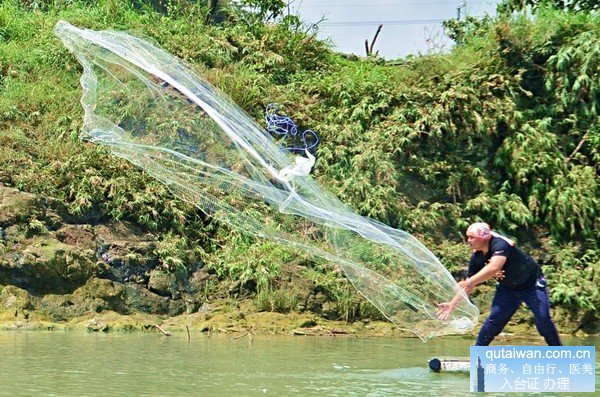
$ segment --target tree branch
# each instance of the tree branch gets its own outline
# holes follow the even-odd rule
[[[584,135],[580,141],[577,146],[571,154],[565,161],[566,164],[570,162],[572,159],[577,153],[581,148],[585,142],[589,134],[589,129]]]

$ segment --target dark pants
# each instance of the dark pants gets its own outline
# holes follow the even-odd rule
[[[503,329],[523,301],[524,301],[534,314],[537,330],[542,335],[549,346],[560,346],[562,345],[556,328],[551,318],[549,310],[549,302],[548,293],[544,282],[542,286],[539,284],[533,290],[523,291],[511,291],[498,285],[492,304],[491,313],[483,325],[477,337],[476,342],[477,346],[488,346],[492,341]]]

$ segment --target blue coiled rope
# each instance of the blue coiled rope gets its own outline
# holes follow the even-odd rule
[[[308,129],[300,134],[298,132],[298,125],[289,117],[278,113],[278,106],[273,103],[266,106],[265,118],[267,126],[267,131],[273,135],[279,137],[281,141],[285,141],[292,145],[284,148],[294,154],[303,154],[307,150],[314,155],[319,142],[318,135],[313,131]]]

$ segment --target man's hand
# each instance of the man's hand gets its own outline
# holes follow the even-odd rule
[[[445,321],[449,319],[451,314],[454,309],[454,304],[453,304],[449,302],[444,302],[439,304],[438,305],[438,309],[436,313],[437,318],[442,321]]]
[[[493,277],[497,280],[499,281],[504,279],[505,275],[504,273],[504,269],[502,269],[495,273]]]
[[[457,283],[457,289],[462,290],[467,294],[470,294],[473,290],[475,286],[470,281],[468,277],[466,280],[461,281]]]

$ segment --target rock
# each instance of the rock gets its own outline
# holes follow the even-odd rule
[[[125,223],[113,223],[108,225],[99,225],[94,228],[95,233],[98,259],[105,263],[105,270],[101,275],[107,278],[124,283],[131,281],[140,284],[148,284],[150,271],[158,265],[158,258],[154,252],[156,248],[156,244],[153,240],[152,236],[144,235],[133,227]]]
[[[26,290],[19,288],[15,286],[10,285],[4,287],[0,292],[0,307],[7,309],[24,310],[29,310],[33,309],[33,305],[32,300],[30,294]]]
[[[182,294],[182,298],[185,304],[185,310],[186,314],[190,314],[198,312],[201,302],[195,297],[194,296],[187,293],[183,293],[185,294]]]
[[[73,295],[76,298],[98,298],[110,301],[121,299],[124,292],[124,288],[121,284],[110,280],[97,278],[92,278],[83,286],[75,291]]]
[[[91,278],[85,285],[78,289],[73,294],[73,302],[86,312],[101,312],[105,310],[111,310],[123,314],[129,314],[129,309],[125,301],[125,288],[122,284],[105,279],[95,278]]]
[[[35,195],[19,191],[19,190],[0,185],[0,226],[5,227],[13,224],[25,222],[32,218],[37,217],[44,213],[45,209],[38,198]]]
[[[231,283],[228,290],[228,294],[232,297],[234,297],[239,300],[247,299],[253,296],[257,291],[257,284],[255,280],[250,279],[243,282],[241,280],[237,280]]]
[[[313,294],[309,295],[306,300],[305,309],[313,313],[321,314],[323,310],[323,306],[327,301],[327,296],[320,291]]]
[[[75,246],[83,250],[88,250],[95,251],[96,247],[94,231],[93,227],[90,225],[76,225],[66,224],[54,233],[56,237],[61,243],[71,246]]]
[[[200,313],[204,314],[207,319],[211,319],[214,314],[215,309],[215,305],[207,302],[204,302],[200,307],[198,311]]]
[[[189,288],[192,293],[197,293],[202,292],[206,290],[209,283],[217,276],[209,274],[209,269],[205,268],[201,268],[200,270],[195,271],[189,279]]]
[[[186,312],[187,308],[186,302],[182,299],[171,299],[170,301],[169,299],[168,312],[168,316],[172,317],[180,315]]]
[[[337,319],[339,316],[337,304],[332,302],[326,301],[328,302],[323,303],[321,311],[321,314],[324,318],[329,319]]]
[[[594,310],[587,310],[580,320],[580,330],[587,334],[600,334],[600,320],[597,316],[597,312]]]
[[[21,287],[26,288],[40,294],[55,293],[69,293],[81,286],[92,276],[96,273],[98,268],[95,260],[93,251],[82,251],[62,243],[51,235],[46,235],[23,241],[24,248],[17,254],[12,255],[12,261],[0,262],[0,279],[7,279],[9,283]]]
[[[19,241],[24,238],[24,234],[22,225],[18,224],[14,224],[3,229],[3,241],[7,243],[14,243]]]
[[[164,315],[168,314],[170,307],[168,298],[160,296],[148,290],[142,286],[137,284],[125,284],[125,304],[130,310],[144,312],[144,313]]]
[[[59,295],[55,294],[46,294],[41,300],[37,308],[41,314],[48,317],[53,321],[68,321],[74,317],[82,315],[88,312],[86,308],[74,303],[72,295],[70,294]]]
[[[174,274],[168,273],[159,269],[155,269],[150,272],[150,275],[148,285],[149,290],[158,294],[162,296],[170,296],[172,297],[176,295],[175,291],[176,283],[176,277]]]
[[[560,334],[573,334],[580,328],[581,324],[581,318],[583,317],[583,313],[579,313],[577,310],[573,309],[569,310],[559,306],[551,309],[551,314]]]
[[[96,319],[91,319],[85,326],[88,331],[97,332],[107,332],[110,330],[109,329],[108,325],[97,321]]]

